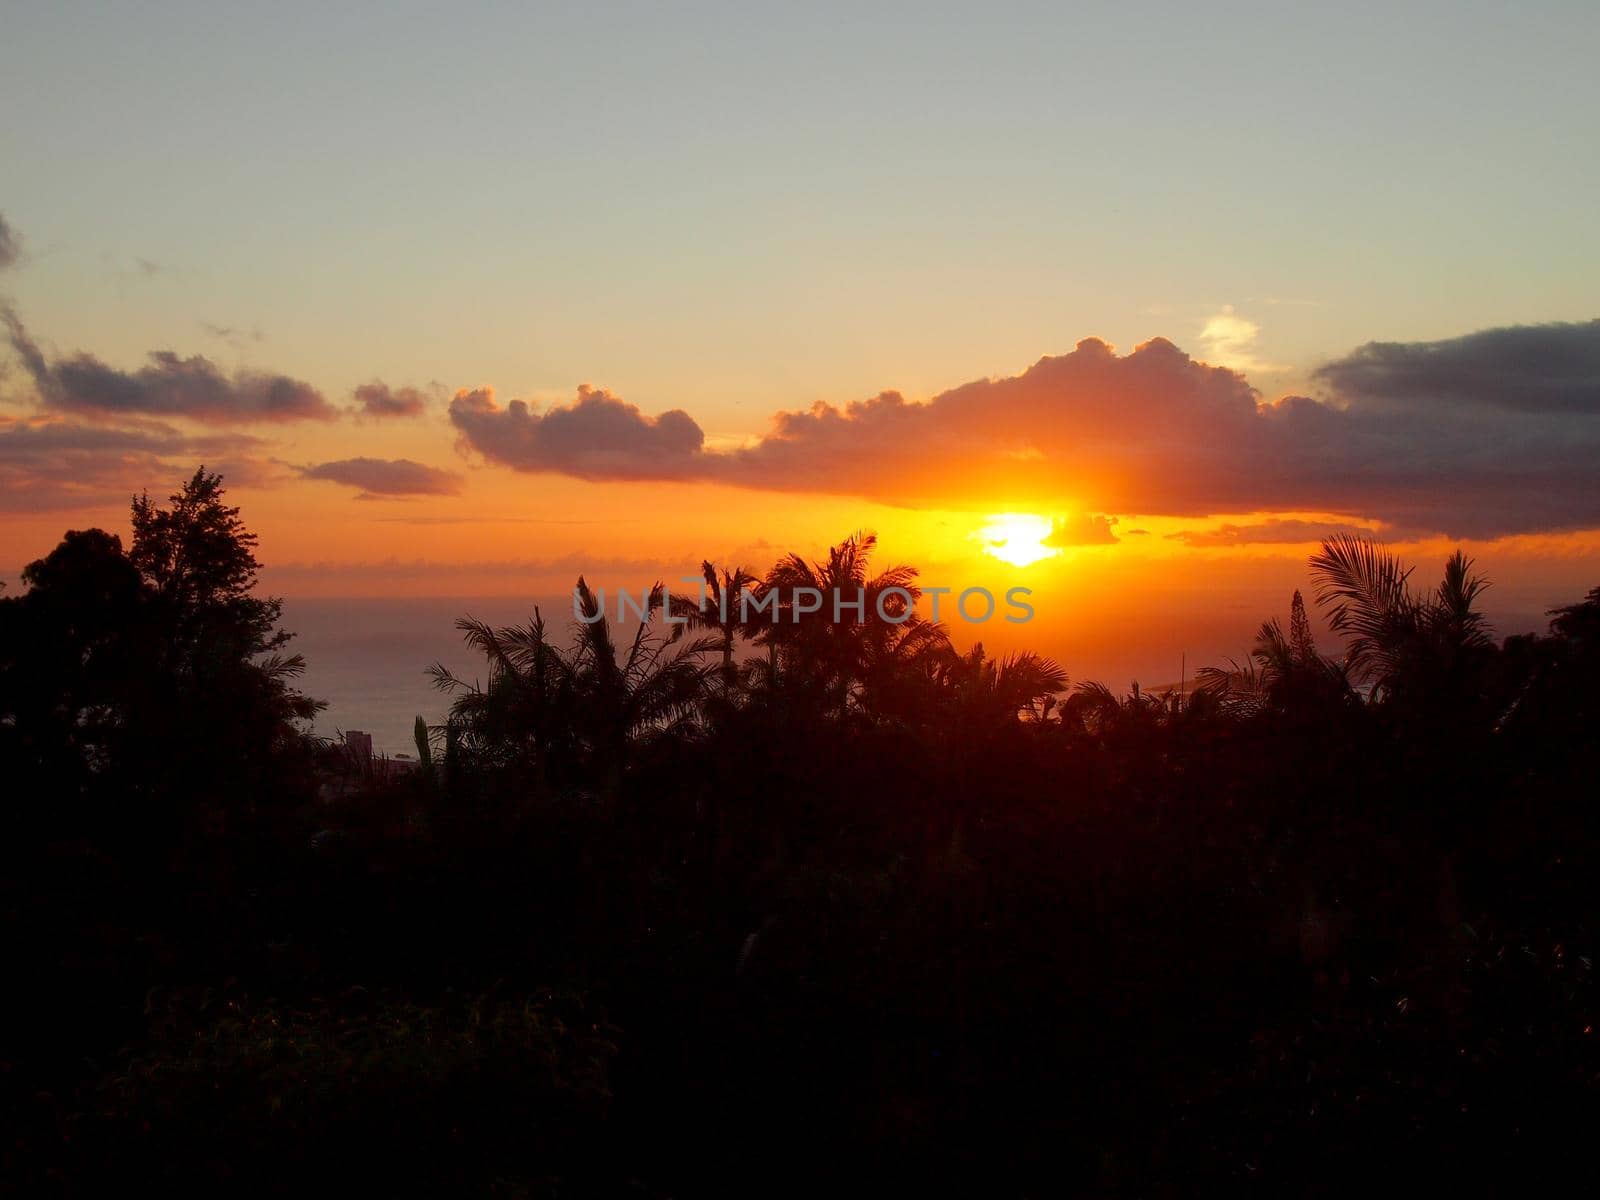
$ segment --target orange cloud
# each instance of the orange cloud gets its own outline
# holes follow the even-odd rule
[[[132,493],[192,471],[196,462],[208,462],[233,484],[264,482],[281,473],[259,455],[264,443],[241,433],[192,437],[164,425],[149,423],[129,429],[58,419],[0,420],[0,511],[11,513],[58,511],[96,505],[125,504]]]
[[[465,442],[493,461],[524,471],[558,472],[588,479],[706,479],[763,489],[852,495],[901,506],[990,508],[1060,506],[1078,511],[1183,515],[1253,511],[1322,512],[1467,537],[1600,525],[1600,322],[1482,333],[1416,347],[1366,347],[1320,370],[1332,390],[1328,398],[1289,397],[1267,405],[1240,372],[1196,361],[1160,337],[1120,356],[1099,339],[1086,339],[1068,354],[1041,359],[1018,376],[974,381],[915,404],[893,391],[852,403],[777,414],[770,432],[750,448],[707,451],[700,426],[680,410],[652,418],[604,391],[583,389],[576,404],[539,415],[517,400],[501,410],[488,392],[458,394],[450,415]]]
[[[421,415],[426,406],[426,396],[421,390],[409,387],[393,388],[379,379],[354,388],[352,395],[360,415],[378,419],[411,417]]]
[[[490,461],[529,471],[553,471],[588,480],[689,478],[707,471],[706,463],[714,457],[703,453],[704,434],[688,414],[676,409],[651,418],[605,391],[584,385],[572,406],[553,406],[541,414],[519,399],[502,408],[496,403],[492,387],[459,391],[451,401],[449,415],[466,443]]]
[[[461,487],[461,475],[406,459],[386,460],[365,457],[359,457],[307,466],[300,471],[303,478],[333,482],[360,489],[359,499],[457,495]]]

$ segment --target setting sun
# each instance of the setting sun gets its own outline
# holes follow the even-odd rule
[[[984,552],[1011,565],[1023,567],[1059,554],[1059,550],[1046,544],[1053,530],[1052,522],[1047,518],[1032,514],[1007,513],[994,515],[986,525],[974,535],[983,543]]]

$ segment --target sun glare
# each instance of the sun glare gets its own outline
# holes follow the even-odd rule
[[[1053,529],[1052,522],[1047,518],[1032,514],[1005,513],[993,515],[987,524],[975,534],[982,544],[985,553],[1014,566],[1024,567],[1059,554],[1060,550],[1045,544]]]

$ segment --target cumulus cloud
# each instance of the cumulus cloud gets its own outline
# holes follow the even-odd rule
[[[1364,347],[1318,371],[1326,397],[1292,396],[1267,404],[1240,371],[1196,361],[1166,339],[1152,339],[1123,356],[1093,337],[1012,377],[976,380],[915,404],[895,391],[839,406],[824,403],[775,416],[771,430],[752,447],[708,451],[701,428],[683,411],[652,418],[606,392],[584,388],[576,405],[539,414],[517,401],[501,409],[487,390],[457,395],[450,414],[463,439],[489,459],[521,470],[559,472],[587,479],[707,479],[772,490],[837,493],[908,506],[1035,509],[1053,503],[1074,511],[1196,516],[1219,512],[1312,512],[1473,538],[1600,524],[1600,321],[1487,331],[1444,343]]]
[[[4,270],[15,264],[20,256],[20,240],[6,220],[3,214],[0,214],[0,270]]]
[[[1086,546],[1116,544],[1120,541],[1112,527],[1117,524],[1118,518],[1097,514],[1083,513],[1054,521],[1051,532],[1040,541],[1043,546],[1057,549]]]
[[[227,375],[204,356],[182,357],[171,351],[151,351],[146,365],[132,372],[114,368],[87,352],[52,360],[34,341],[12,308],[0,305],[0,321],[5,327],[10,345],[32,379],[44,406],[60,411],[101,418],[124,418],[136,416],[184,417],[211,424],[278,423],[307,419],[330,419],[337,413],[311,384],[277,374],[247,369]]]
[[[465,442],[486,459],[524,471],[554,471],[589,480],[686,478],[708,469],[702,430],[687,413],[675,409],[651,418],[605,391],[584,385],[571,406],[552,406],[541,414],[521,399],[500,408],[491,388],[459,391],[450,403],[449,416]]]
[[[410,387],[393,388],[378,379],[354,389],[352,395],[360,415],[377,419],[418,416],[425,410],[427,396],[421,391]]]
[[[359,457],[312,465],[301,469],[301,476],[306,479],[330,481],[359,489],[361,499],[454,495],[460,492],[461,478],[458,474],[406,459],[392,460]]]
[[[234,484],[270,482],[273,468],[259,456],[261,442],[246,435],[188,436],[163,425],[149,424],[130,430],[61,419],[0,419],[0,511],[15,513],[57,511],[126,504],[130,495],[159,481],[176,479],[193,470],[195,462],[205,462]]]

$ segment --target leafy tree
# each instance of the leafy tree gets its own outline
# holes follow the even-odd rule
[[[1580,641],[1592,646],[1600,641],[1600,586],[1590,590],[1582,602],[1553,609],[1547,614],[1552,618],[1550,627],[1553,634],[1576,642]]]
[[[133,539],[128,558],[168,613],[176,651],[191,653],[208,640],[218,649],[244,657],[275,651],[293,636],[276,627],[282,612],[282,599],[254,595],[260,565],[255,556],[258,538],[243,525],[238,507],[223,503],[222,477],[201,467],[169,500],[170,508],[159,508],[145,492],[132,502]]]
[[[22,570],[26,593],[0,600],[0,742],[23,790],[47,786],[59,792],[81,792],[113,757],[126,716],[129,691],[148,670],[151,645],[147,596],[137,570],[126,560],[119,537],[99,529],[68,532],[56,550]]]
[[[201,468],[163,509],[144,495],[132,501],[133,543],[125,554],[117,536],[100,530],[70,531],[55,551],[24,570],[27,593],[0,602],[0,697],[6,734],[22,761],[33,763],[48,787],[73,787],[95,802],[79,813],[88,824],[77,831],[130,847],[139,841],[170,845],[181,827],[217,829],[224,817],[291,790],[282,770],[302,742],[300,724],[322,707],[293,687],[304,659],[277,653],[290,636],[277,627],[282,602],[256,596],[256,537],[242,524],[238,509],[224,503],[221,477]]]

